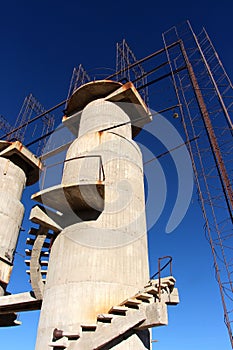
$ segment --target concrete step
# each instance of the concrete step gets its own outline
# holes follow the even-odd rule
[[[47,270],[42,270],[40,271],[41,275],[47,275]],[[30,271],[30,270],[26,270],[26,272],[29,276],[31,272]]]
[[[31,238],[27,238],[26,243],[28,245],[29,245],[33,246],[35,241],[35,240]],[[45,248],[49,248],[50,246],[50,242],[44,242],[43,247]]]
[[[41,260],[40,263],[41,266],[48,266],[48,262],[49,264],[48,260]],[[24,261],[27,266],[30,266],[30,261],[32,260],[28,259]]]
[[[81,324],[81,331],[84,332],[94,332],[96,330],[97,326],[97,324]]]
[[[30,260],[24,260],[24,261],[26,265],[26,266],[30,266]]]
[[[37,234],[39,230],[39,229],[32,227],[28,232],[29,235],[35,237]],[[53,237],[53,233],[47,233],[47,238],[50,239]]]
[[[166,277],[162,277],[160,280],[161,283],[166,283],[166,282],[170,284],[174,284],[176,283],[176,279],[172,276],[168,276]],[[159,279],[152,279],[154,280],[150,280],[145,286],[145,288],[146,288],[153,285],[159,285]]]
[[[148,286],[150,287],[146,287],[146,293],[149,294],[150,294],[155,297],[158,295],[158,287],[152,286]]]
[[[147,285],[144,290],[125,300],[118,305],[112,307],[107,314],[101,314],[97,315],[97,324],[81,324],[82,333],[75,344],[75,350],[89,350],[106,348],[113,341],[131,329],[142,330],[168,324],[167,305],[175,305],[179,303],[179,298],[177,288],[174,288],[174,278],[170,278],[163,279],[163,286],[161,282],[161,301],[158,303],[158,290],[157,281],[154,282]]]
[[[44,284],[46,283],[46,278],[43,278],[41,279]],[[31,280],[29,280],[29,283],[31,283]]]
[[[75,350],[87,350],[100,349],[118,337],[121,336],[131,329],[137,326],[146,320],[146,316],[143,310],[138,310],[128,309],[128,313],[124,316],[120,316],[113,318],[111,324],[99,323],[97,325],[96,331],[90,334],[84,332],[81,337],[75,345]]]
[[[44,257],[48,257],[50,253],[48,252],[50,251],[41,251],[40,255]],[[25,252],[26,256],[31,256],[32,250],[30,249],[25,249]]]
[[[152,294],[150,293],[142,292],[140,293],[136,295],[135,294],[135,298],[144,302],[153,302],[154,298]]]
[[[97,324],[98,322],[107,323],[111,323],[111,322],[114,317],[118,317],[116,315],[110,314],[100,314],[98,315],[97,316]]]
[[[126,315],[124,314],[129,310],[126,306],[122,306],[118,305],[120,306],[113,306],[109,311],[110,314],[122,315]]]
[[[133,308],[138,308],[139,306],[139,305],[143,302],[134,298],[130,298],[128,299],[127,299],[121,303],[120,302],[120,306],[132,307]]]
[[[39,229],[33,227],[31,228],[30,229],[28,232],[29,235],[36,236],[39,230]]]
[[[42,270],[40,271],[42,276],[45,275],[46,276],[48,271],[46,270]]]

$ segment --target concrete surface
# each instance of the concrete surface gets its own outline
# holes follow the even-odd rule
[[[52,335],[54,328],[65,329],[68,333],[78,328],[81,323],[95,323],[97,314],[107,312],[112,305],[116,305],[143,287],[149,278],[147,236],[145,213],[142,158],[140,150],[132,138],[132,132],[129,116],[118,106],[111,102],[99,99],[89,103],[82,112],[79,129],[78,136],[68,149],[66,159],[82,156],[97,155],[101,156],[105,177],[103,182],[105,193],[103,210],[95,220],[80,220],[80,215],[74,224],[67,227],[58,235],[52,247],[51,251],[38,331],[36,350],[49,349],[49,344],[52,340]],[[94,159],[85,163],[72,160],[65,163],[63,172],[62,185],[69,185],[76,180],[88,182],[95,175],[92,170],[96,168]],[[127,124],[111,131],[101,132],[102,129],[123,122]],[[83,194],[90,207],[96,206],[94,202]],[[129,340],[124,349],[132,349]]]
[[[0,140],[0,224],[0,295],[4,295],[9,282],[13,266],[14,254],[16,247],[24,213],[24,207],[20,201],[25,186],[38,181],[39,177],[39,171],[41,168],[41,161],[33,155],[29,150],[22,145],[19,141],[11,142]]]

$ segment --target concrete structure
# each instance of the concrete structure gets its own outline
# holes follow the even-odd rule
[[[150,333],[149,328],[167,324],[167,305],[176,305],[179,301],[174,276],[149,281],[147,234],[145,215],[142,155],[137,145],[132,139],[144,124],[150,121],[148,110],[132,83],[122,84],[110,81],[97,81],[82,86],[71,96],[63,122],[76,137],[67,152],[60,184],[40,191],[31,197],[41,204],[32,209],[30,219],[38,228],[33,227],[29,232],[30,236],[26,242],[32,247],[26,250],[28,271],[30,278],[33,292],[0,297],[0,316],[13,315],[19,311],[41,309],[36,346],[36,350],[55,349],[83,350],[106,349],[140,350],[151,349]]]
[[[51,249],[49,265],[43,299],[36,349],[40,350],[48,348],[51,341],[54,328],[64,329],[69,332],[78,330],[81,324],[91,324],[95,321],[98,314],[107,312],[114,305],[119,303],[142,288],[149,279],[148,262],[147,234],[145,217],[143,176],[142,159],[140,150],[132,138],[131,118],[135,118],[136,108],[130,102],[120,105],[111,101],[132,96],[140,102],[139,108],[143,113],[138,114],[141,119],[149,120],[148,112],[146,107],[132,84],[122,88],[120,83],[102,81],[87,84],[76,91],[68,105],[69,118],[65,118],[65,122],[73,128],[75,119],[77,127],[74,131],[77,137],[68,150],[64,167],[61,185],[50,188],[34,195],[33,198],[59,211],[64,214],[63,230],[56,238]],[[75,212],[75,223],[69,224],[66,220],[66,216],[72,216]],[[122,125],[113,129],[101,131],[117,125]],[[67,187],[72,189],[67,194]],[[136,342],[141,343],[140,337]],[[80,117],[80,108],[82,112]]]
[[[28,150],[19,142],[0,141],[0,223],[1,221],[0,230],[0,295],[5,295],[7,286],[9,282],[13,266],[14,254],[24,213],[24,207],[20,201],[25,185],[29,185],[35,183],[39,178],[39,171],[41,168],[41,162]],[[16,316],[12,314],[7,317],[3,320],[0,317],[0,324],[5,326],[10,325],[14,325]]]

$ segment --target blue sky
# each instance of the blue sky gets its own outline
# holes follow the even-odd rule
[[[114,2],[96,1],[39,1],[11,1],[2,3],[0,16],[1,46],[0,77],[1,75],[0,96],[1,105],[0,114],[4,115],[13,124],[25,96],[31,92],[37,97],[44,106],[49,108],[66,98],[73,67],[82,62],[88,72],[93,72],[98,67],[115,68],[115,43],[125,38],[139,59],[162,47],[161,33],[182,21],[189,19],[197,33],[204,25],[212,39],[229,75],[233,80],[233,51],[232,47],[233,29],[232,19],[233,3],[229,0],[216,1],[198,0],[194,2],[183,1],[122,1]],[[169,308],[169,326],[158,329],[153,332],[153,338],[160,341],[154,344],[153,349],[164,350],[172,346],[173,350],[208,350],[231,349],[224,321],[218,286],[214,276],[213,263],[209,246],[204,236],[202,219],[195,192],[187,213],[179,227],[169,235],[164,232],[168,218],[169,202],[156,225],[149,233],[151,272],[156,272],[156,258],[165,255],[172,255],[174,259],[174,275],[177,279],[181,302],[179,306]],[[1,346],[11,350],[30,350],[34,348],[38,316],[38,312],[20,314],[23,325],[13,329],[0,329],[1,339]],[[12,282],[8,289],[12,292],[28,291],[30,287],[25,271],[26,268],[20,255],[15,255],[17,267],[12,276]],[[27,232],[23,232],[20,239],[18,251],[23,254]],[[24,203],[29,206],[29,198],[34,189],[30,188],[24,195]],[[26,231],[29,226],[27,219],[30,210],[26,210],[24,225]],[[156,96],[151,102],[151,108],[156,109]],[[173,192],[174,179],[170,179],[170,191]],[[168,166],[165,159],[160,161],[164,166]],[[152,167],[147,171],[153,171]]]

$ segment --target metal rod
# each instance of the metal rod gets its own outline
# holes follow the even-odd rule
[[[232,333],[231,329],[229,316],[227,310],[224,294],[224,290],[222,284],[220,274],[220,270],[218,266],[217,255],[212,237],[212,228],[210,223],[208,217],[205,206],[206,201],[203,196],[197,168],[191,146],[189,143],[188,146],[191,159],[195,177],[196,182],[199,194],[203,216],[206,224],[206,228],[208,237],[208,240],[210,244],[213,257],[216,276],[219,286],[222,303],[224,311],[224,319],[227,326],[228,331],[232,347],[233,347],[233,342]],[[218,226],[216,220],[213,205],[205,175],[202,159],[198,145],[197,140],[195,142],[197,149],[202,172],[201,177],[203,177],[207,192],[208,196],[211,206],[216,230],[219,235]],[[176,83],[175,78],[173,81],[174,85],[177,95],[178,101],[180,105],[180,109],[182,120],[187,140],[189,137],[189,135],[186,124],[183,107],[180,101],[179,92]],[[190,112],[188,103],[186,100],[179,75],[178,73],[178,77],[180,81],[181,90],[184,99],[188,114],[189,119],[192,127],[193,135],[194,137],[196,134],[193,125]],[[164,44],[166,47],[165,35],[163,35]],[[171,61],[169,57],[169,52],[167,51],[168,60]],[[226,264],[226,268],[228,272],[228,268]],[[178,33],[176,32],[178,37]]]
[[[105,175],[104,171],[102,158],[101,155],[87,155],[83,156],[78,156],[67,159],[66,159],[63,161],[58,162],[51,164],[48,165],[43,168],[42,186],[42,190],[44,188],[45,178],[47,171],[47,169],[51,168],[58,165],[63,164],[64,167],[64,164],[70,161],[87,158],[99,158],[100,163],[99,166],[99,181],[102,181],[101,178],[101,171],[102,169],[103,176],[103,182],[105,179]]]
[[[147,77],[161,68],[167,65],[168,65],[169,62],[167,61],[165,62],[164,62],[158,66],[157,66],[153,69],[147,72],[134,80],[133,79],[132,83],[138,82],[136,81],[143,79],[141,78]]]
[[[172,261],[172,257],[170,256],[165,256],[158,259],[161,260],[162,260],[166,258],[170,260],[161,268],[159,269],[158,270],[155,274],[150,277],[150,281],[151,280],[156,276],[160,273],[159,272],[163,271],[170,263],[170,273],[173,274],[171,273],[172,271],[171,265]]]
[[[151,162],[159,158],[160,158],[165,155],[170,153],[175,150],[183,146],[192,142],[193,141],[197,140],[200,137],[198,136],[196,137],[195,137],[192,139],[188,140],[181,144],[165,152],[160,154],[157,156],[156,156],[153,158],[143,163],[143,165],[146,165]]]
[[[231,81],[227,73],[226,72],[224,67],[218,55],[210,38],[204,27],[203,28],[203,32],[205,33],[206,37],[210,44],[210,45],[212,48],[215,54],[216,58],[217,58],[220,65],[224,73],[224,74],[226,77],[231,88],[233,88],[232,82]]]
[[[179,43],[182,54],[186,63],[187,68],[192,86],[193,86],[194,91],[198,104],[206,131],[211,148],[219,176],[225,198],[230,216],[232,223],[233,221],[233,212],[232,214],[233,206],[233,195],[230,181],[225,166],[217,140],[212,125],[207,108],[206,106],[196,77],[191,64],[189,61],[184,45],[181,40]]]
[[[186,66],[183,66],[179,68],[172,72],[170,72],[149,82],[145,84],[144,85],[137,88],[137,90],[139,90],[144,89],[144,88],[153,84],[172,75],[172,74],[176,74],[183,70],[187,68]]]
[[[135,66],[144,62],[162,53],[165,51],[165,48],[163,48],[147,56],[146,57],[139,60],[126,67],[107,77],[104,79],[110,79],[129,69],[134,67]],[[168,46],[168,48],[171,48],[175,46],[180,42],[178,41],[175,42]]]
[[[30,120],[26,122],[14,129],[2,136],[2,138],[4,138],[11,135],[13,133],[24,127],[38,119],[39,119],[45,115],[48,114],[54,110],[65,104],[67,101],[67,99],[66,99],[55,106],[44,112],[35,117]]]
[[[55,130],[57,131],[65,127],[63,125],[57,128],[58,129],[53,129],[53,130],[43,135],[27,144],[26,143],[26,147],[28,147],[34,144],[47,137],[53,134]]]
[[[218,88],[218,86],[213,76],[209,65],[202,50],[198,40],[193,30],[189,21],[187,21],[188,25],[193,36],[196,44],[198,48],[205,66],[212,82],[214,86],[216,92],[221,106],[222,106],[223,112],[225,116],[228,126],[229,124],[231,134],[232,134],[233,137],[233,124],[231,120],[231,118],[226,107],[222,97]]]
[[[205,206],[205,201],[203,197],[202,191],[199,179],[199,177],[192,150],[189,144],[189,150],[197,186],[203,215],[206,225],[207,234],[208,236],[208,240],[210,244],[213,257],[216,276],[219,286],[220,293],[223,307],[224,311],[224,315],[230,337],[232,343],[232,334],[230,326],[230,323],[227,311],[226,302],[225,303],[224,293],[221,280],[219,267],[218,266],[217,255],[214,244],[211,232],[210,225],[206,211]],[[203,177],[207,192],[208,197],[211,207],[212,213],[214,220],[216,230],[219,238],[220,238],[218,226],[215,215],[212,201],[206,178],[203,164],[202,159],[197,141],[195,141],[196,146],[198,153],[198,155],[201,166],[202,177]],[[184,94],[183,89],[182,88],[182,92],[189,118],[193,133],[195,136],[195,132],[188,104]],[[184,115],[182,115],[182,119],[185,132],[188,139],[188,133],[185,121]],[[229,280],[230,281],[229,271],[226,263],[225,256],[224,252],[222,251]],[[182,114],[184,109],[181,109]],[[180,83],[181,86],[181,80]]]
[[[149,114],[151,115],[149,116],[154,116],[158,114],[160,114],[164,112],[168,111],[177,107],[179,107],[179,104],[178,104],[171,106],[157,112]],[[109,130],[122,126],[126,125],[131,123],[131,121],[128,121],[123,123],[115,125],[114,125],[110,127],[100,130],[100,132],[108,131]],[[136,122],[140,121],[144,119],[144,117],[140,117],[133,121]]]
[[[63,125],[53,130],[38,138],[30,142],[31,143],[26,144],[26,147],[28,147],[40,141],[40,140],[45,138],[51,135],[55,130],[57,131],[65,127]],[[180,105],[178,104],[171,106],[154,113],[151,114],[151,116],[152,116],[166,112],[175,108],[180,107]],[[109,130],[122,126],[126,125],[130,123],[131,123],[131,121],[120,124],[116,125],[115,125],[111,127],[105,128],[107,129],[103,129],[100,131],[105,131]],[[135,120],[136,122],[141,120],[145,118],[143,117]],[[44,156],[43,157],[44,159]]]

